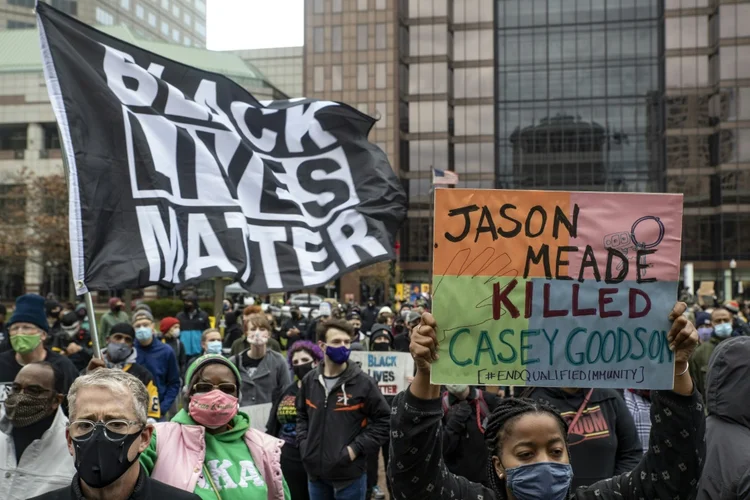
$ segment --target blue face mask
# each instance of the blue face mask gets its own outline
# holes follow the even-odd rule
[[[327,346],[325,353],[328,357],[332,361],[337,364],[342,364],[348,361],[351,351],[347,346],[333,347]]]
[[[572,465],[555,462],[539,462],[506,469],[507,483],[509,489],[517,500],[564,500],[567,496],[573,476]]]
[[[222,352],[222,343],[219,339],[215,341],[211,341],[207,342],[206,353],[209,354],[221,354]]]
[[[723,338],[729,337],[732,333],[733,329],[731,323],[721,323],[714,326],[714,332],[718,337]]]
[[[153,332],[151,328],[147,327],[140,327],[135,330],[136,339],[140,342],[145,342],[149,340],[153,337]]]

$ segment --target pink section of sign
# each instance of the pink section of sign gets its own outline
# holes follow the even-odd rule
[[[626,193],[628,194],[572,192],[570,202],[571,208],[577,203],[579,210],[577,238],[570,240],[570,245],[579,247],[579,251],[570,253],[569,277],[578,278],[586,244],[591,245],[603,280],[604,280],[608,254],[607,246],[619,251],[628,256],[628,272],[625,280],[636,281],[636,251],[638,247],[657,251],[646,256],[644,264],[648,266],[642,273],[643,278],[655,278],[660,281],[677,281],[679,276],[681,248],[682,210],[682,195]],[[619,259],[613,258],[612,275],[617,276],[622,268]],[[584,279],[594,279],[594,271],[589,267],[584,270]]]

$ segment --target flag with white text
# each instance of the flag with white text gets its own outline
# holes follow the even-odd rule
[[[394,237],[406,214],[406,196],[384,153],[366,139],[374,119],[345,104],[309,99],[259,101],[227,77],[180,64],[107,35],[39,2],[37,12],[47,88],[60,130],[69,183],[71,261],[77,293],[116,288],[138,288],[154,284],[179,286],[215,277],[232,277],[257,293],[316,287],[362,266],[394,258]]]

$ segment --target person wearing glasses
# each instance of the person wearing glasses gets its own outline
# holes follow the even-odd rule
[[[240,382],[240,373],[237,367],[221,355],[206,354],[193,361],[186,371],[187,408],[183,408],[170,422],[156,424],[150,444],[141,457],[141,462],[152,478],[183,490],[196,493],[204,500],[289,500],[291,496],[281,469],[280,459],[283,441],[250,427],[250,417],[239,410],[238,393]]]
[[[137,378],[123,371],[100,368],[76,379],[68,393],[70,420],[65,434],[68,450],[73,459],[76,473],[68,486],[36,496],[33,500],[200,500],[196,495],[172,487],[150,478],[139,462],[138,457],[148,446],[152,438],[153,426],[147,423],[147,411],[149,396],[145,387]],[[63,454],[48,457],[52,460],[62,460]]]
[[[55,366],[47,362],[34,362],[23,367],[16,377],[11,387],[11,391],[5,402],[6,413],[0,422],[0,478],[0,498],[8,500],[21,500],[67,485],[75,472],[73,461],[67,452],[63,437],[68,420],[62,412],[62,375]]]

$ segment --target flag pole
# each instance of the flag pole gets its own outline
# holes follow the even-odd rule
[[[95,314],[92,296],[90,291],[87,291],[84,295],[89,320],[90,330],[90,334],[93,346],[93,356],[97,358],[101,358],[101,351]]]

